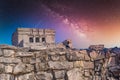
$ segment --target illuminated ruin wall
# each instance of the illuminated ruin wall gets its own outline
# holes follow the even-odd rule
[[[75,50],[70,49],[56,48],[52,49],[34,50],[36,49],[23,48],[13,47],[15,46],[0,45],[0,80],[117,80],[119,77],[119,62],[116,62],[117,57],[115,51],[111,52],[111,49],[101,50],[93,50],[89,49],[85,50],[79,50],[73,49]]]
[[[23,47],[27,47],[36,48],[37,49],[38,48],[39,49],[48,47],[50,45],[54,45],[55,43],[55,30],[49,29],[44,29],[30,28],[17,28],[15,32],[13,33],[12,38],[12,44],[15,46]]]

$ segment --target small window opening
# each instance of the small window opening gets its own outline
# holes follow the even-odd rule
[[[29,40],[30,43],[33,43],[34,42],[33,37],[30,37]]]
[[[46,42],[45,38],[42,38],[42,42]]]
[[[40,41],[39,37],[36,37],[36,42],[40,42]]]

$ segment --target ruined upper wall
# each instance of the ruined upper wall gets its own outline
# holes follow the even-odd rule
[[[120,66],[115,63],[115,55],[112,55],[114,54],[108,52],[109,56],[104,54],[100,55],[94,50],[91,51],[87,50],[77,50],[58,48],[54,49],[50,49],[38,50],[26,48],[20,48],[13,46],[4,45],[0,45],[0,80],[116,80],[115,77],[117,77],[118,72],[115,71],[118,71],[119,67]],[[112,75],[111,73],[112,71]]]
[[[23,35],[21,34],[26,35],[44,35],[51,34],[55,35],[55,30],[51,29],[46,29],[32,28],[19,28],[15,31],[19,33],[17,34],[19,34]]]

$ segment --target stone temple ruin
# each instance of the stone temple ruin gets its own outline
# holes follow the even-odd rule
[[[25,29],[21,28],[23,29],[17,29],[17,30],[13,35],[13,46],[4,45],[0,45],[0,80],[120,80],[120,48],[114,47],[116,48],[105,48],[104,45],[92,45],[87,49],[73,49],[71,46],[71,40],[66,40],[61,43],[57,44],[55,44],[54,48],[49,48],[50,46],[46,47],[48,48],[42,48],[45,46],[49,44],[49,45],[55,43],[54,38],[54,33],[47,35],[49,34],[44,34],[41,32],[42,35],[38,35],[39,31],[37,29]],[[32,49],[31,46],[33,46],[38,47],[33,49]],[[39,30],[44,32],[45,30],[46,29],[41,29]],[[31,30],[32,30],[33,34],[30,34]],[[42,45],[38,45],[39,42]],[[44,39],[42,41],[42,38],[46,38]],[[54,32],[54,30],[51,31]]]
[[[29,28],[19,28],[16,30],[17,31],[13,33],[12,40],[12,44],[16,46],[23,47],[37,48],[41,49],[42,48],[48,47],[48,46],[56,44],[55,43],[55,30],[49,29],[43,29]]]

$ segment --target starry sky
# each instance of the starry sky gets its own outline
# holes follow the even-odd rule
[[[120,0],[0,0],[0,44],[7,44],[11,45],[11,38],[12,34],[16,29],[17,28],[51,28],[56,30],[56,42],[58,43],[63,41],[66,39],[71,39],[75,48],[87,48],[89,45],[94,44],[103,44],[106,46],[104,47],[109,47],[120,46]]]

